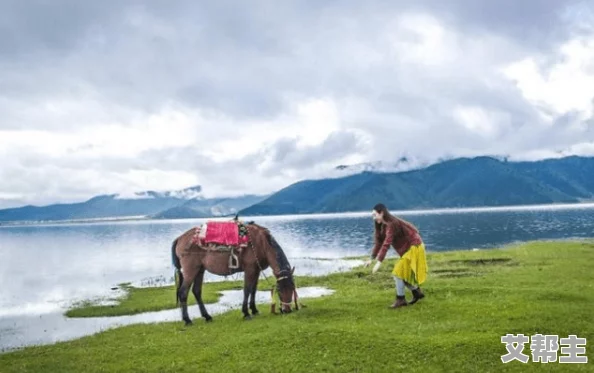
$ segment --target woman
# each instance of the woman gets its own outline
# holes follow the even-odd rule
[[[400,257],[392,272],[396,283],[396,301],[390,308],[397,308],[412,304],[425,297],[419,286],[426,280],[427,267],[424,244],[418,231],[412,224],[390,214],[385,205],[379,203],[374,208],[372,212],[375,223],[375,244],[371,255],[371,259],[366,262],[365,267],[369,266],[372,260],[378,259],[371,273],[376,273],[385,257],[390,246],[393,246]],[[405,286],[412,290],[413,298],[409,304],[405,299]]]

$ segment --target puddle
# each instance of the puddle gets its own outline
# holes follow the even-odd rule
[[[81,318],[67,318],[61,313],[64,311],[49,313],[39,316],[13,316],[0,319],[0,351],[4,352],[28,346],[51,344],[57,342],[72,340],[122,326],[134,324],[165,322],[170,321],[178,321],[182,326],[181,313],[181,308],[161,311],[144,313],[136,315],[111,317]],[[206,305],[208,312],[213,316],[235,309],[241,308],[243,297],[243,290],[221,291],[222,295],[217,303]],[[300,299],[320,297],[333,294],[334,290],[321,287],[305,287],[297,289]],[[260,313],[269,312],[267,305],[271,302],[270,291],[259,291],[256,295],[256,301],[260,306]],[[193,305],[188,308],[191,319],[200,319],[200,314],[197,305]],[[240,313],[236,317],[241,318]]]
[[[117,303],[117,298],[127,295],[118,284],[116,279],[110,283],[84,284],[75,289],[57,287],[46,291],[43,300],[17,304],[16,299],[10,307],[0,307],[0,352],[31,345],[47,344],[79,338],[119,326],[132,324],[171,321],[181,321],[181,311],[177,309],[136,315],[104,318],[66,318],[62,314],[76,302],[91,302],[95,304],[108,305]],[[319,276],[339,272],[345,272],[363,264],[364,260],[331,258],[291,257],[291,264],[296,267],[296,276]],[[224,291],[218,303],[205,306],[213,316],[231,309],[240,308],[243,295],[241,290]],[[167,268],[166,274],[139,278],[125,284],[136,287],[159,287],[173,284],[173,269]],[[324,296],[333,292],[323,288],[305,287],[298,290],[300,298]],[[204,280],[208,282],[231,281],[243,281],[243,273],[226,276],[217,276],[207,273]],[[270,293],[266,291],[257,295],[257,302],[270,304]],[[190,306],[189,311],[192,318],[199,318],[198,306]],[[263,271],[268,278],[272,277],[271,269]],[[120,277],[128,276],[127,272]],[[265,279],[261,274],[260,281]]]

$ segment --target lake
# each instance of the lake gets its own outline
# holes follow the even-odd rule
[[[9,226],[0,226],[0,280],[2,284],[0,295],[0,349],[15,345],[14,340],[21,338],[23,345],[35,341],[40,343],[60,339],[58,329],[49,332],[57,335],[26,339],[17,331],[34,318],[56,318],[74,301],[113,296],[113,287],[122,282],[130,282],[139,286],[151,286],[171,283],[173,274],[171,262],[171,242],[178,235],[190,228],[202,223],[202,219],[182,220],[137,221]],[[521,241],[544,239],[588,238],[594,236],[594,204],[489,208],[394,212],[418,226],[429,252],[462,249],[476,249],[498,247]],[[290,262],[296,267],[296,275],[320,274],[348,269],[362,262],[340,259],[345,257],[368,255],[372,246],[373,223],[369,213],[339,214],[243,218],[268,227],[286,252]],[[42,323],[38,322],[38,333],[49,333]],[[227,278],[209,275],[207,281],[224,280]],[[227,279],[243,279],[242,274],[235,274]],[[395,257],[395,251],[391,250],[388,257]],[[29,334],[36,332],[27,329]]]

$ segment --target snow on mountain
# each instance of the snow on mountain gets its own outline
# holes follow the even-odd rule
[[[368,162],[350,165],[338,165],[332,172],[332,176],[337,177],[343,177],[361,173],[364,172],[385,173],[402,172],[422,168],[429,166],[431,162],[417,158],[406,157],[402,157],[397,160],[392,162],[380,161]]]
[[[116,194],[114,195],[114,199],[123,200],[149,199],[155,198],[154,196],[145,191],[145,192],[122,193]]]
[[[198,199],[203,199],[202,192],[202,187],[199,185],[175,191],[164,191],[160,192],[154,191],[148,191],[128,193],[120,193],[115,195],[114,199],[143,199],[166,198],[174,198],[187,200]]]

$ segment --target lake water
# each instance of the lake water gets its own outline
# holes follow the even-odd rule
[[[0,349],[12,345],[24,323],[30,325],[30,317],[56,318],[74,301],[113,296],[111,288],[124,281],[143,286],[171,283],[173,268],[171,264],[171,243],[174,238],[188,229],[202,223],[201,219],[184,220],[143,221],[14,226],[0,226]],[[520,241],[543,239],[585,238],[594,236],[594,204],[567,206],[541,206],[489,209],[444,210],[394,212],[418,226],[429,252],[436,251],[498,247]],[[281,245],[298,275],[317,274],[346,270],[362,262],[340,259],[349,256],[368,255],[373,243],[372,238],[373,224],[369,213],[244,218],[268,227]],[[208,275],[207,281],[225,280],[224,277]],[[227,279],[243,279],[242,274],[235,274]],[[43,333],[43,323],[37,323],[38,333]],[[396,255],[392,249],[389,256]]]

